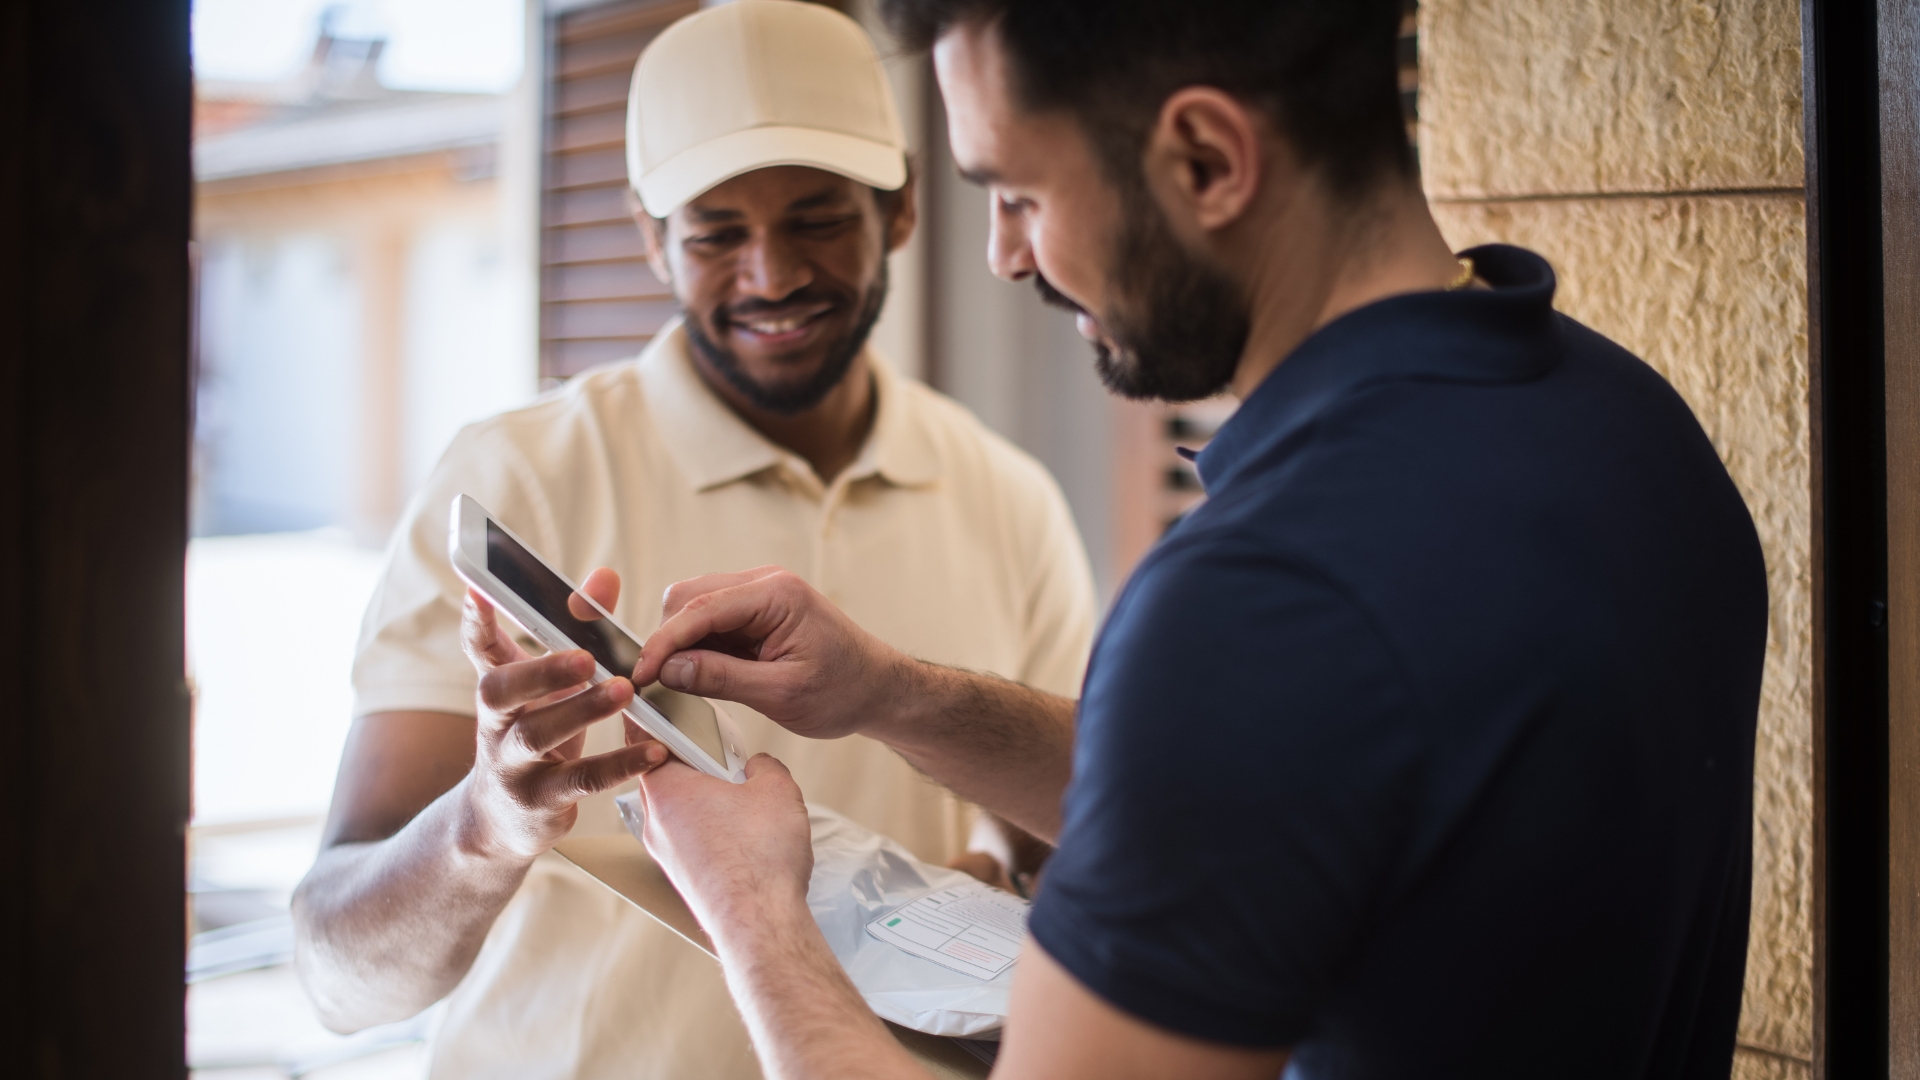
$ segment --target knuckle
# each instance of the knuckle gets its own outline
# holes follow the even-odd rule
[[[602,786],[598,781],[601,770],[599,763],[586,763],[568,771],[557,786],[554,796],[568,803],[576,803],[598,792]]]
[[[501,709],[507,705],[507,678],[496,668],[483,675],[478,683],[478,693],[481,703],[489,709]]]
[[[515,723],[504,731],[499,743],[500,756],[507,761],[524,761],[538,756],[539,752],[530,737],[527,727],[524,723]]]
[[[797,687],[786,681],[782,681],[775,684],[772,690],[772,697],[784,715],[790,715],[800,704],[804,699],[803,688]]]

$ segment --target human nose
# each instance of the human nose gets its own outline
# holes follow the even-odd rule
[[[987,259],[992,273],[1005,281],[1018,282],[1032,275],[1037,271],[1023,219],[1007,208],[1000,199],[990,194],[991,206]]]
[[[808,264],[791,245],[782,242],[774,235],[763,235],[752,239],[740,253],[737,272],[737,288],[745,295],[768,300],[782,299],[811,283],[812,277]]]

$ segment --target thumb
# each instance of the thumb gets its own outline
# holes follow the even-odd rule
[[[780,707],[788,695],[787,683],[793,676],[792,665],[743,659],[706,649],[692,649],[675,654],[661,666],[658,682],[670,689],[698,696],[743,703],[772,718],[783,713]]]
[[[621,591],[621,581],[617,572],[602,566],[592,571],[581,584],[579,592],[569,595],[568,606],[571,614],[585,622],[599,618],[599,613],[581,600],[582,593],[606,611],[611,612],[616,609]]]
[[[792,781],[791,773],[781,761],[769,754],[762,752],[754,755],[744,766],[744,772],[748,781],[751,782],[763,776]]]
[[[498,626],[493,605],[475,589],[469,589],[462,616],[462,640],[464,650],[480,669],[485,671],[526,658],[524,651]]]

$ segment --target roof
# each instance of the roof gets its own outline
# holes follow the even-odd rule
[[[343,37],[335,34],[336,12],[331,8],[322,17],[312,54],[302,69],[283,80],[264,82],[201,80],[196,83],[196,128],[203,133],[194,143],[196,179],[211,181],[492,145],[498,141],[504,110],[500,95],[397,90],[381,84],[377,70],[385,45],[384,39]]]
[[[267,121],[198,140],[193,148],[196,176],[202,182],[495,144],[505,115],[500,95],[396,92],[371,100],[337,102],[282,112]]]

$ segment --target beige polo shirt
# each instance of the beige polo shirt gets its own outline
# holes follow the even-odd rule
[[[824,486],[806,462],[748,428],[698,377],[676,323],[635,360],[590,371],[533,404],[463,429],[410,505],[365,618],[354,669],[357,713],[424,709],[473,715],[477,675],[461,652],[458,629],[464,588],[446,559],[449,507],[456,494],[472,495],[575,581],[602,564],[618,570],[625,584],[616,616],[642,635],[657,626],[665,587],[698,574],[777,564],[802,575],[868,630],[914,656],[997,674],[1054,692],[1077,696],[1095,620],[1093,586],[1083,547],[1058,488],[1039,464],[988,430],[957,404],[873,361],[877,403],[873,432],[852,467]],[[757,1077],[746,1034],[713,962],[551,853],[539,860],[452,997],[436,1040],[431,1075],[436,1078]],[[808,797],[896,838],[924,859],[942,863],[964,849],[968,809],[877,743],[860,736],[825,743],[800,738],[737,705],[744,752],[770,752],[786,763]],[[621,831],[610,794],[584,801],[575,834]],[[588,752],[614,748],[621,738],[617,720],[590,730]]]

